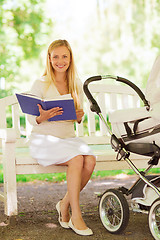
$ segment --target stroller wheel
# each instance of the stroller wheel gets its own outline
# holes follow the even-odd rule
[[[129,217],[129,207],[126,199],[121,192],[115,189],[110,189],[106,191],[102,196],[99,203],[99,212],[102,223],[107,230],[111,233],[119,233],[123,231],[126,227],[128,225]]]
[[[149,219],[148,217],[149,222],[149,226],[151,233],[156,240],[160,240],[160,198],[158,198],[151,206],[149,213]]]

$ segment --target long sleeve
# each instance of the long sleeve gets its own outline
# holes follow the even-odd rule
[[[32,86],[30,91],[29,92],[29,93],[34,95],[38,97],[43,99],[44,97],[44,92],[43,94],[44,90],[43,92],[44,87],[44,83],[43,79],[39,79],[41,80],[36,80]],[[36,116],[30,115],[28,115],[27,118],[29,123],[33,126],[34,126],[38,125],[36,121]]]

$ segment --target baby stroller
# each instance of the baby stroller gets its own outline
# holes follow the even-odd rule
[[[129,205],[125,196],[131,196],[131,206],[132,210],[140,212],[148,212],[148,217],[149,227],[152,235],[156,240],[160,240],[160,176],[147,175],[150,169],[154,166],[158,164],[160,157],[160,81],[160,57],[158,57],[154,64],[147,84],[146,93],[146,97],[138,87],[127,79],[116,76],[109,75],[101,76],[95,76],[88,79],[83,83],[84,91],[91,105],[91,111],[97,113],[106,126],[111,137],[111,146],[117,154],[117,161],[124,159],[139,177],[139,178],[129,190],[123,186],[117,189],[109,189],[101,195],[99,206],[99,213],[103,226],[111,233],[119,233],[125,229],[129,220]],[[109,114],[109,119],[111,123],[111,128],[110,126],[103,116],[99,106],[89,90],[88,85],[92,82],[101,80],[104,79],[112,79],[126,84],[135,90],[145,106],[136,109],[118,110],[113,113]],[[149,157],[148,166],[145,171],[139,171],[130,159],[130,152],[131,152]],[[130,113],[134,112],[134,116]]]

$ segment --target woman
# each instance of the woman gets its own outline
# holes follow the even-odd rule
[[[74,125],[74,121],[46,121],[50,118],[63,113],[63,109],[59,108],[53,108],[47,111],[43,110],[41,106],[38,104],[40,115],[37,117],[29,115],[29,120],[33,127],[30,140],[30,151],[33,158],[37,159],[38,162],[44,166],[52,165],[53,164],[67,166],[67,192],[63,199],[57,203],[56,208],[58,212],[60,225],[65,228],[70,228],[78,234],[81,235],[91,235],[93,234],[92,230],[87,227],[82,217],[79,201],[80,192],[88,182],[95,167],[95,157],[89,147],[81,140],[75,136]],[[56,40],[49,45],[47,56],[46,70],[43,77],[35,82],[32,87],[31,93],[34,94],[43,99],[53,99],[70,93],[74,101],[76,110],[77,122],[80,123],[84,114],[82,107],[82,88],[76,76],[72,51],[69,43],[65,40]],[[71,206],[71,217],[69,212]]]

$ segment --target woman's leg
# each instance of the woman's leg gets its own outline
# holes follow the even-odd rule
[[[95,157],[91,155],[86,155],[88,156],[76,156],[78,157],[72,159],[67,163],[68,167],[67,172],[67,178],[68,190],[65,196],[61,202],[61,212],[63,217],[63,221],[68,222],[70,217],[69,214],[69,207],[71,204],[72,214],[72,219],[73,223],[77,229],[83,229],[87,228],[82,218],[79,203],[79,194],[80,192],[88,182],[94,169],[96,161],[95,162]],[[75,196],[74,197],[76,191],[77,195]],[[76,187],[72,186],[75,185]]]
[[[85,229],[86,227],[86,226],[82,218],[81,213],[80,207],[79,198],[81,187],[82,172],[83,166],[83,160],[84,162],[83,156],[78,156],[70,161],[69,160],[67,171],[67,180],[68,194],[68,198],[71,208],[72,214],[71,218],[74,225],[77,229]],[[81,228],[78,228],[79,227]]]

